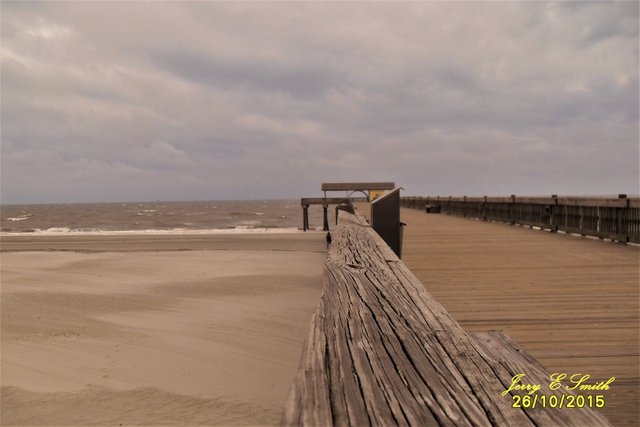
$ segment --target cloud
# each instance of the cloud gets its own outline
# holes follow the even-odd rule
[[[638,192],[638,6],[637,2],[355,3],[91,3],[9,3],[2,4],[2,202],[49,201],[120,200],[294,197],[317,194],[321,181],[348,180],[393,180],[414,194],[480,194],[601,193]]]
[[[127,154],[132,163],[144,166],[150,166],[154,168],[163,167],[173,167],[187,165],[191,162],[189,156],[179,149],[168,143],[163,141],[155,141],[143,146],[136,146]]]
[[[218,60],[214,57],[207,57],[197,53],[182,51],[157,53],[152,60],[156,65],[179,77],[192,82],[226,88],[241,87],[254,91],[281,92],[297,98],[321,97],[330,87],[335,78],[330,70],[319,64],[293,64],[255,60],[231,62]]]

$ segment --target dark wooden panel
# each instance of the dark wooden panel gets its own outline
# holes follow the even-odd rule
[[[378,233],[395,254],[400,256],[401,252],[401,237],[400,214],[400,189],[396,189],[388,193],[372,202],[370,208],[371,227]]]

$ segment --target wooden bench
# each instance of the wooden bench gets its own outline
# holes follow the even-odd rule
[[[281,425],[330,426],[334,425],[375,426],[409,425],[429,426],[609,426],[607,420],[595,410],[586,409],[514,408],[511,394],[503,395],[515,374],[525,373],[528,382],[537,382],[548,385],[548,376],[543,367],[505,336],[499,333],[468,335],[440,304],[436,302],[422,284],[359,215],[340,212],[339,222],[325,266],[325,286],[318,309],[312,318],[309,336],[302,355],[298,373],[292,385]]]

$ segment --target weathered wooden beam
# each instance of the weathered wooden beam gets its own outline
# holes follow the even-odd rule
[[[362,219],[345,212],[341,212],[325,267],[325,287],[318,309],[312,319],[309,337],[302,354],[300,368],[293,384],[282,420],[283,425],[327,426],[342,425],[486,426],[608,426],[606,419],[595,411],[587,409],[560,410],[547,408],[525,409],[513,407],[512,395],[522,393],[513,391],[503,397],[509,375],[525,364],[519,359],[512,361],[507,357],[505,366],[474,337],[465,333],[457,322],[434,300],[421,283]]]
[[[321,191],[342,191],[373,190],[391,190],[396,187],[394,182],[351,182],[347,183],[321,183]]]
[[[342,197],[343,198],[324,198],[321,197],[317,198],[301,198],[301,205],[315,205],[336,204],[349,203],[350,199]]]
[[[368,199],[364,197],[339,197],[333,198],[329,197],[325,198],[321,197],[315,198],[301,198],[301,206],[308,205],[333,205],[349,203],[368,202]]]
[[[549,405],[549,396],[555,395],[548,388],[552,374],[545,369],[538,361],[504,333],[497,331],[482,333],[475,333],[471,334],[480,345],[480,354],[492,368],[493,372],[499,377],[505,389],[511,385],[515,376],[524,374],[519,383],[540,384],[543,388],[539,391],[531,394],[531,400],[537,393],[539,402],[541,401],[540,396],[545,396],[545,403]],[[573,414],[577,395],[572,392],[565,392],[565,396],[572,396],[564,399],[568,402],[572,400],[573,404],[567,404],[562,408],[558,407],[561,398],[561,394],[556,393],[560,398],[556,403],[554,409],[550,408],[545,411],[538,407],[527,410],[528,415],[536,426],[560,426],[577,425],[581,422],[585,422],[585,425],[610,425],[604,417],[593,410],[586,410],[581,414]],[[582,396],[593,395],[591,401],[594,402],[595,393],[588,393],[578,392]],[[583,421],[579,419],[584,415],[588,417]]]

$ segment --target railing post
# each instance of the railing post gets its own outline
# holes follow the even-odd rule
[[[511,221],[511,225],[515,225],[516,224],[515,215],[515,210],[516,196],[517,195],[513,194],[511,196],[512,203],[511,201],[510,211]]]
[[[467,203],[467,197],[465,194],[463,197],[462,212],[463,217],[467,217],[467,215],[468,207],[466,201]]]
[[[556,194],[551,195],[554,204],[550,205],[550,224],[551,232],[557,232],[558,230],[558,224],[554,224],[554,218],[558,209],[558,195]]]
[[[482,209],[483,221],[487,221],[487,217],[486,208],[488,196],[485,195],[484,197],[484,201],[482,205]]]
[[[625,243],[629,242],[630,240],[628,225],[626,223],[625,219],[628,215],[630,204],[630,202],[626,194],[619,194],[617,198],[626,200],[625,207],[616,208],[616,233],[619,234],[624,235],[624,239]]]

